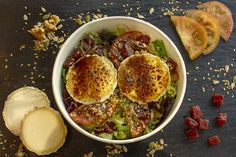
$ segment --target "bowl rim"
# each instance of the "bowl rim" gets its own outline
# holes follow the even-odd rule
[[[110,16],[112,17],[107,17],[89,22],[89,23],[85,24],[74,31],[68,38],[62,46],[57,55],[54,63],[52,75],[52,83],[53,95],[57,105],[59,109],[63,116],[71,126],[84,135],[94,140],[106,143],[121,144],[125,144],[137,142],[148,138],[152,136],[164,128],[173,118],[175,116],[181,105],[185,94],[187,81],[186,76],[186,69],[184,61],[177,47],[176,46],[168,36],[158,28],[153,25],[152,24],[142,20],[133,17],[119,16]],[[177,53],[177,56],[180,61],[179,65],[180,65],[184,77],[183,78],[182,90],[179,98],[179,102],[177,102],[176,106],[173,110],[171,114],[169,114],[167,118],[155,129],[149,133],[146,134],[138,137],[129,139],[121,140],[115,140],[105,139],[98,136],[92,134],[88,132],[82,128],[71,119],[69,115],[64,106],[64,103],[59,101],[59,97],[61,97],[61,93],[57,92],[58,90],[57,84],[55,83],[58,76],[58,73],[57,68],[60,61],[59,59],[61,54],[68,45],[68,44],[71,40],[75,38],[76,34],[89,25],[93,25],[95,23],[102,22],[100,21],[113,20],[111,19],[130,20],[139,23],[141,23],[153,29],[159,33],[162,37],[166,39]]]

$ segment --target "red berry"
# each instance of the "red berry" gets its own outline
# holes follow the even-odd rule
[[[224,102],[224,96],[220,94],[215,94],[213,95],[212,96],[212,101],[213,105],[218,106],[222,106]]]
[[[186,135],[188,139],[189,140],[194,139],[199,137],[199,136],[198,132],[196,128],[192,128],[194,129],[189,129],[186,131]]]
[[[220,140],[218,136],[219,135],[213,135],[215,136],[208,137],[208,144],[211,145],[215,145],[220,144]]]
[[[197,120],[198,124],[198,128],[204,130],[208,130],[209,120],[205,119],[199,119]]]
[[[217,125],[221,127],[221,126],[225,125],[225,124],[227,121],[227,113],[219,113],[217,117]]]
[[[203,115],[203,114],[199,106],[197,105],[193,106],[192,105],[189,109],[189,113],[191,114],[192,118],[196,120],[201,118]]]
[[[184,120],[187,127],[191,129],[195,128],[199,125],[198,124],[195,120],[190,117],[186,117]]]

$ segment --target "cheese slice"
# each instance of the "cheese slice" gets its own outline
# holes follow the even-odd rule
[[[37,108],[26,115],[22,122],[21,129],[20,140],[21,138],[22,142],[27,149],[39,155],[46,155],[55,152],[64,144],[67,132],[67,130],[61,117],[59,113],[49,107],[40,107],[42,108]]]
[[[10,94],[5,102],[4,108],[3,111],[3,118],[5,122],[6,127],[14,134],[18,136],[20,133],[20,128],[21,122],[25,115],[36,107],[50,106],[50,102],[46,94],[42,91],[34,87],[28,87],[30,86],[26,87],[23,87],[16,90]]]
[[[103,102],[109,98],[114,91],[116,87],[117,83],[117,72],[113,65],[107,58],[96,55],[86,55],[79,60],[69,68],[66,78],[66,88],[72,98],[76,101],[83,104],[93,104]]]
[[[144,53],[140,54],[136,54],[129,57],[124,60],[121,64],[118,70],[118,85],[121,93],[134,102],[136,102],[139,104],[147,104],[150,102],[155,102],[166,93],[167,88],[170,83],[170,74],[169,69],[166,63],[161,60],[158,56],[155,56],[149,53]]]

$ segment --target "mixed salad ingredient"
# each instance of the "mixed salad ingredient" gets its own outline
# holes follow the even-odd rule
[[[179,79],[176,62],[169,57],[168,56],[167,50],[162,40],[157,40],[151,41],[150,36],[144,34],[138,31],[128,31],[123,28],[119,28],[115,31],[104,30],[100,32],[89,32],[86,37],[79,41],[78,47],[71,56],[70,55],[64,63],[62,71],[62,75],[64,87],[63,95],[65,106],[71,117],[75,122],[89,132],[100,137],[108,139],[127,139],[137,137],[150,132],[156,128],[164,119],[168,114],[174,102],[177,92],[177,87],[176,83]],[[105,58],[111,62],[118,71],[118,85],[109,98],[101,102],[86,104],[77,101],[69,91],[67,85],[70,80],[68,76],[68,72],[70,68],[80,64],[80,61],[95,55],[99,58]],[[97,70],[95,75],[93,70],[100,67],[94,68],[92,63],[91,65],[90,71],[85,70],[84,66],[77,67],[77,73],[73,71],[73,75],[76,75],[81,78],[73,81],[81,80],[82,77],[99,77],[99,70]],[[153,87],[152,93],[149,91],[142,95],[143,91],[142,89],[138,90],[139,87],[150,84],[150,82],[153,82],[149,89]],[[108,84],[103,84],[95,80],[94,86],[98,85],[102,90],[107,89]],[[110,72],[105,72],[104,77],[110,76]],[[97,91],[90,93],[91,97],[95,96]],[[88,87],[83,92],[88,93]],[[157,87],[155,83],[161,83]],[[103,63],[99,66],[105,67]],[[131,73],[132,69],[134,70],[132,76]],[[129,92],[126,91],[122,89],[128,89]],[[166,82],[165,85],[160,82]],[[152,62],[148,62],[148,60],[152,60]],[[119,81],[122,77],[123,81]],[[83,82],[84,86],[87,83]],[[141,73],[141,70],[143,66],[143,70]],[[158,66],[159,69],[155,70]],[[122,67],[125,67],[122,71]]]
[[[226,41],[228,40],[233,30],[233,20],[231,11],[225,5],[220,2],[215,1],[207,2],[198,5],[197,8],[200,10],[186,10],[186,16],[171,16],[171,19],[175,26],[181,40],[185,48],[189,55],[190,59],[194,60],[202,54],[206,55],[212,52],[217,46],[219,41],[220,35]]]

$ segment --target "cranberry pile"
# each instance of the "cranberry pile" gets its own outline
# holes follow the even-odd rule
[[[209,120],[204,118],[203,117],[203,113],[198,105],[193,105],[195,106],[190,106],[188,110],[189,114],[190,115],[184,118],[184,122],[187,128],[185,133],[188,140],[191,140],[199,137],[199,130],[208,130],[209,122]],[[212,104],[215,106],[220,107],[223,105],[224,101],[224,96],[220,94],[215,94],[213,95],[212,96]],[[216,124],[220,127],[224,126],[226,124],[227,120],[227,113],[218,113],[217,117],[216,118]],[[209,145],[215,145],[220,144],[220,140],[218,136],[216,135],[212,136],[209,136],[207,140]]]

